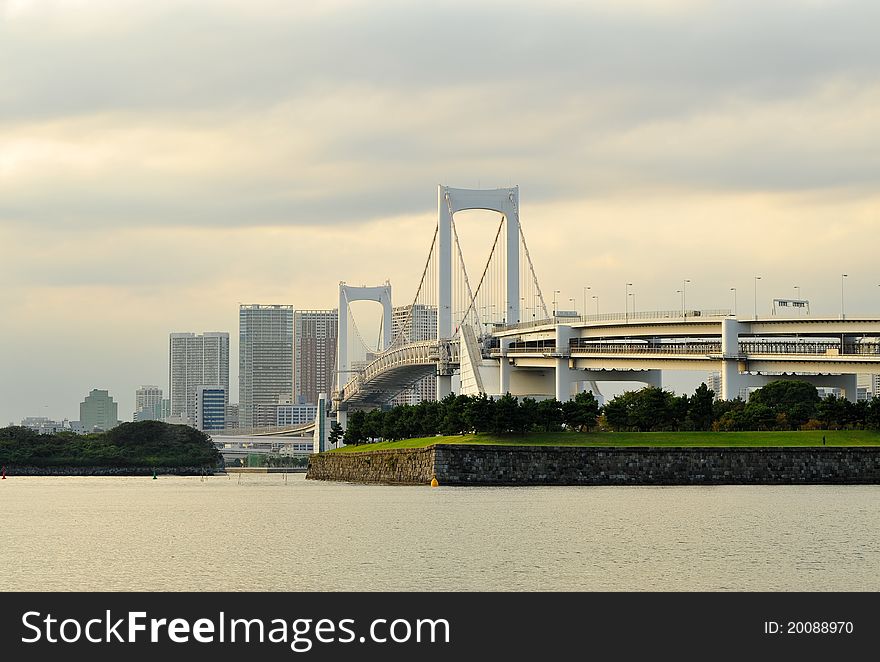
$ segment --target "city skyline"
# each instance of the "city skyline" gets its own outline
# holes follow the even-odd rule
[[[697,1],[600,3],[431,3],[407,8],[391,2],[335,2],[307,8],[280,2],[7,2],[0,2],[5,67],[0,69],[0,239],[8,249],[0,263],[0,364],[8,375],[0,392],[0,422],[18,421],[27,416],[76,419],[82,395],[95,388],[109,390],[127,419],[139,384],[167,385],[167,336],[178,329],[218,329],[230,332],[230,356],[238,357],[237,304],[248,301],[290,303],[297,309],[334,308],[338,283],[394,283],[395,306],[409,304],[436,219],[436,184],[473,188],[521,185],[523,227],[548,306],[557,290],[560,307],[619,312],[636,300],[639,309],[677,309],[685,278],[688,308],[769,309],[772,297],[809,298],[813,316],[880,314],[880,282],[873,241],[880,226],[877,155],[880,151],[880,48],[872,34],[880,9],[871,2],[711,4]],[[484,259],[496,220],[473,211],[458,226],[470,265]],[[239,402],[237,362],[231,359],[231,401]]]

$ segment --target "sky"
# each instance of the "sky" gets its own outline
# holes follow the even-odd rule
[[[688,308],[731,308],[736,287],[738,313],[767,313],[772,297],[807,297],[814,315],[880,314],[880,270],[877,266],[880,194],[880,5],[872,0],[729,1],[667,0],[505,2],[345,0],[303,3],[280,0],[0,0],[0,425],[30,416],[78,419],[78,404],[92,388],[107,388],[119,404],[119,418],[130,421],[137,385],[167,385],[169,332],[230,331],[232,398],[237,399],[238,303],[285,303],[300,308],[334,308],[340,280],[359,285],[392,281],[396,306],[411,301],[434,232],[437,184],[464,188],[520,186],[521,219],[541,287],[582,311],[585,286],[604,312],[623,310],[627,281],[641,310],[679,308],[681,281],[688,279]],[[462,226],[463,251],[484,254],[491,239],[476,220]]]

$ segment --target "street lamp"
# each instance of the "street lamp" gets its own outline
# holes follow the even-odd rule
[[[844,295],[844,284],[845,280],[848,276],[848,274],[841,274],[841,319],[845,319]]]
[[[587,291],[592,289],[591,288],[590,286],[584,286],[583,289],[584,304],[583,311],[584,316],[588,315],[587,310]]]
[[[575,301],[574,297],[570,297],[569,300],[571,304],[572,310],[575,310]]]
[[[796,286],[793,286],[796,292],[796,299],[799,300],[800,300],[801,296],[800,295],[800,286],[794,285]]]
[[[683,317],[686,321],[686,284],[692,282],[688,279],[683,279],[682,296],[682,311]]]
[[[635,318],[636,310],[636,302],[635,293],[629,293],[629,297],[633,298],[632,299],[632,309],[633,315]]]
[[[557,294],[561,293],[561,291],[559,290],[554,290],[553,295],[554,293],[553,300],[553,316],[556,317],[557,315],[558,309],[557,311],[558,306],[557,301]]]
[[[734,317],[738,316],[737,315],[737,288],[733,287],[729,290],[733,292],[733,299],[734,303],[733,312]]]
[[[762,278],[759,276],[754,276],[754,319],[758,320],[757,319],[757,282]]]
[[[599,315],[599,296],[597,295],[593,295],[591,299],[595,299],[596,305],[596,312],[597,318]]]
[[[625,298],[625,323],[628,323],[628,319],[629,315],[628,314],[629,310],[628,306],[629,296],[629,289],[632,285],[632,283],[626,283],[626,287],[625,289],[626,293]]]

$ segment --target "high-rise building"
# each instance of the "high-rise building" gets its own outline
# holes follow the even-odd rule
[[[876,397],[880,397],[880,374],[859,374],[857,378],[857,386],[858,390],[864,392],[865,399],[869,400]]]
[[[79,428],[87,432],[109,430],[121,423],[118,419],[118,406],[107,390],[92,389],[80,405],[80,415]]]
[[[202,385],[197,390],[196,428],[203,431],[211,431],[222,430],[226,428],[226,414],[228,399],[228,393],[224,387]]]
[[[706,383],[707,387],[714,392],[714,400],[720,400],[722,395],[722,388],[721,371],[710,371]]]
[[[410,306],[402,306],[393,308],[392,315],[392,338],[397,339],[401,334],[403,342],[413,342],[436,339],[437,335],[437,307],[417,304],[412,307],[412,311],[410,315]],[[399,394],[390,403],[394,405],[411,404],[417,404],[425,400],[432,401],[436,400],[436,378],[433,374],[423,378]]]
[[[276,425],[276,409],[279,398],[291,397],[293,393],[293,307],[289,305],[270,305],[249,304],[239,306],[240,330],[239,363],[239,424],[242,429]]]
[[[136,391],[136,405],[133,420],[137,421],[142,420],[159,420],[163,418],[162,413],[163,390],[157,386],[153,385],[142,385]]]
[[[190,425],[195,425],[197,416],[197,397],[199,386],[215,386],[223,388],[228,400],[229,384],[229,332],[207,332],[202,334],[188,333],[170,333],[169,356],[170,417],[184,420]]]
[[[297,310],[294,317],[295,341],[294,376],[294,401],[316,405],[319,393],[331,393],[335,382],[336,360],[338,329],[338,311],[334,310]]]

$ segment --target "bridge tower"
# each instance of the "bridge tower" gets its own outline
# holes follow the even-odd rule
[[[452,250],[453,246],[452,231],[452,217],[456,212],[473,209],[480,209],[498,212],[505,218],[505,255],[506,259],[504,316],[502,321],[511,324],[520,322],[520,270],[519,247],[520,235],[519,212],[519,187],[481,190],[469,189],[458,189],[440,185],[438,189],[438,232],[437,289],[438,315],[437,336],[439,341],[449,340],[453,337],[452,318]],[[441,399],[451,392],[451,375],[437,374],[437,398]]]
[[[387,350],[391,344],[393,334],[392,329],[392,304],[391,283],[386,281],[384,285],[371,287],[363,286],[350,286],[341,280],[339,287],[338,325],[337,348],[337,388],[341,390],[351,377],[352,373],[348,356],[348,325],[349,303],[356,301],[376,301],[383,307],[382,330],[382,350]],[[343,411],[337,411],[337,420],[344,428],[346,424],[347,412]]]

